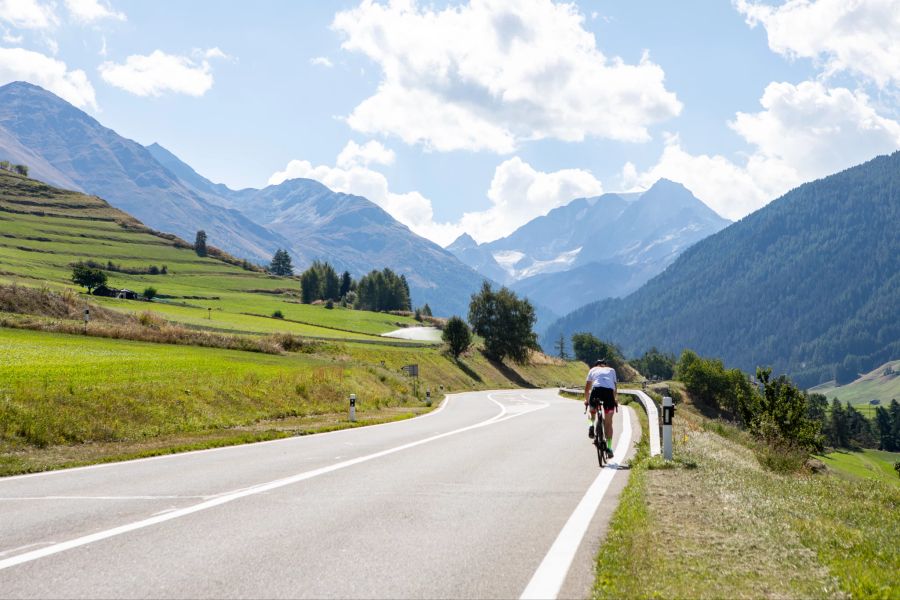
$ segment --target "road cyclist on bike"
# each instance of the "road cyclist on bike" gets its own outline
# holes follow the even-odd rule
[[[607,446],[607,454],[609,458],[613,457],[612,443],[613,433],[613,413],[618,411],[617,386],[616,370],[609,366],[605,358],[601,358],[595,361],[594,365],[588,372],[584,389],[585,405],[590,410],[591,422],[588,433],[589,438],[593,439],[595,435],[594,426],[595,416],[601,405],[604,412],[603,416],[604,430]]]

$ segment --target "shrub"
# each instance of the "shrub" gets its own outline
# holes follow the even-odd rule
[[[284,316],[281,310],[277,309],[272,313],[272,317],[278,319],[282,319],[285,317]]]
[[[72,278],[73,283],[85,287],[89,293],[94,289],[102,285],[106,285],[107,277],[105,273],[98,269],[89,267],[82,263],[78,263],[73,266]]]
[[[334,307],[334,303],[332,299],[327,299],[324,305],[324,307],[327,309],[333,309]]]
[[[533,330],[536,318],[533,306],[527,299],[519,299],[517,295],[506,287],[501,287],[499,291],[494,291],[489,282],[485,281],[480,291],[471,297],[468,319],[472,326],[473,331],[484,339],[485,354],[499,362],[509,357],[513,362],[521,364],[527,362],[533,350],[539,350],[536,335]]]
[[[471,333],[466,323],[459,316],[454,316],[449,319],[443,331],[442,336],[443,341],[447,343],[451,353],[456,359],[462,353],[466,351],[471,343]]]
[[[157,295],[157,291],[153,286],[145,288],[143,293],[143,297],[151,302]]]

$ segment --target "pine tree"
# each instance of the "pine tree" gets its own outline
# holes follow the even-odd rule
[[[559,358],[566,359],[567,355],[565,347],[565,336],[561,333],[554,346],[558,353]]]
[[[353,285],[353,281],[349,271],[344,271],[341,277],[341,281],[339,293],[341,298],[344,298],[351,290]]]
[[[202,257],[206,257],[208,253],[207,244],[207,233],[203,230],[199,230],[196,235],[194,246],[195,251],[198,256]]]
[[[289,276],[293,275],[293,268],[290,256],[286,250],[278,249],[274,254],[269,269],[272,274],[280,276]]]

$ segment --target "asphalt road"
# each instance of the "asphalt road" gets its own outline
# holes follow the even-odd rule
[[[419,598],[587,596],[593,579],[593,556],[628,472],[614,464],[601,471],[588,438],[581,403],[559,397],[553,389],[465,393],[451,396],[439,410],[414,420],[305,437],[0,480],[0,598],[101,597],[105,598],[332,597]],[[624,427],[637,437],[641,428],[629,408],[623,408],[615,420],[617,455],[631,449],[631,438],[619,439]]]

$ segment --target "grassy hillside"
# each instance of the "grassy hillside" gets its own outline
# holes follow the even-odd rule
[[[645,447],[633,464],[632,473],[597,559],[598,574],[593,598],[897,598],[900,581],[900,484],[883,480],[848,478],[834,474],[777,474],[763,468],[754,454],[754,442],[749,436],[725,424],[705,418],[689,404],[679,405],[674,429],[675,461],[666,465],[659,457],[648,460]]]
[[[74,287],[71,281],[71,263],[92,260],[104,264],[110,261],[119,268],[133,271],[166,265],[168,275],[150,275],[108,271],[109,286],[141,292],[150,285],[166,297],[152,303],[92,297],[93,302],[121,311],[139,312],[151,309],[171,321],[214,331],[263,334],[281,331],[314,337],[340,339],[370,339],[403,325],[416,324],[413,319],[378,313],[298,304],[299,282],[291,278],[282,278],[244,269],[215,258],[197,256],[182,240],[150,230],[128,215],[110,206],[99,198],[58,189],[0,170],[0,282],[16,282],[31,286]],[[279,309],[286,318],[279,320],[270,318]]]
[[[857,405],[867,405],[870,400],[876,399],[880,400],[882,406],[887,406],[893,398],[900,400],[900,360],[886,363],[863,375],[851,383],[841,386],[836,386],[834,381],[810,389],[809,391],[823,394],[830,399],[835,397],[842,401]]]
[[[879,480],[894,485],[900,486],[900,478],[893,465],[900,461],[900,453],[869,449],[864,449],[860,451],[837,451],[818,457],[830,469],[851,479],[870,479]]]
[[[429,409],[424,402],[426,387],[438,401],[443,392],[525,386],[550,386],[582,375],[584,365],[543,358],[523,367],[509,367],[490,362],[474,349],[457,362],[436,348],[376,347],[356,342],[324,343],[307,347],[304,352],[280,355],[141,342],[0,328],[0,423],[0,475],[286,436],[346,426],[347,395],[357,393],[361,423],[413,416]],[[420,364],[419,394],[399,367],[412,363]]]

